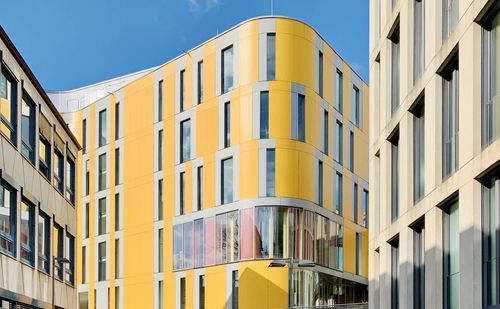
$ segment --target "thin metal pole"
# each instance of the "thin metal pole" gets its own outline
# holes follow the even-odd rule
[[[273,14],[274,8],[274,0],[271,0],[271,16],[275,14]]]
[[[288,267],[289,273],[289,308],[291,308],[293,309],[294,305],[294,296],[293,277],[293,256],[290,256],[289,261],[289,269]]]

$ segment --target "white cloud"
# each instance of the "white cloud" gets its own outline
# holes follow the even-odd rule
[[[199,2],[204,0],[185,0],[187,3],[191,12],[199,12],[202,8],[206,12],[207,12],[213,9],[218,9],[221,3],[221,0],[205,0],[204,6],[204,8],[202,3]]]
[[[200,3],[199,5],[198,0],[186,0],[188,4],[190,10],[193,11],[198,11],[200,8]]]
[[[218,8],[220,6],[221,2],[220,0],[206,0],[206,8],[207,10],[211,10],[213,8]]]

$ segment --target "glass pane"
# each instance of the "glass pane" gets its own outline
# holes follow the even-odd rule
[[[107,144],[107,123],[106,110],[104,110],[99,112],[99,147],[104,145]]]
[[[261,139],[265,139],[269,138],[269,92],[267,91],[262,91],[264,92],[260,92],[260,137]]]
[[[199,219],[194,221],[194,227],[195,253],[194,252],[195,259],[195,267],[200,267],[204,266],[205,259],[204,254],[204,230],[203,219]]]
[[[187,222],[189,223],[184,223],[183,228],[183,236],[184,258],[184,268],[191,268],[193,267],[194,257],[193,226],[193,222]]]
[[[241,210],[241,260],[253,258],[253,232],[254,228],[253,215],[254,208],[245,209]]]
[[[182,224],[178,224],[173,227],[173,266],[174,270],[181,269],[183,268],[183,244],[182,246],[183,238],[183,226]]]
[[[298,97],[298,111],[297,109],[298,115],[298,140],[303,141],[305,141],[305,96],[299,94]]]
[[[274,196],[276,195],[275,190],[275,168],[276,170],[275,163],[275,149],[267,149],[266,152],[266,196]]]
[[[256,207],[255,210],[255,258],[266,258],[270,257],[270,237],[269,233],[270,215],[270,207]]]
[[[222,51],[222,70],[223,74],[222,79],[222,93],[225,93],[229,91],[233,86],[233,47],[231,46]]]
[[[233,161],[232,157],[227,159],[223,160],[221,165],[222,171],[222,204],[224,204],[229,203],[233,201]]]
[[[190,150],[191,143],[190,134],[191,125],[190,127],[190,120],[186,120],[182,122],[181,123],[181,147],[182,151],[181,162],[183,162],[190,159],[191,155]]]
[[[268,33],[267,36],[267,80],[273,80],[275,79],[276,71],[276,37],[274,33]]]
[[[209,218],[205,218],[204,220],[205,226],[205,265],[211,265],[215,264],[215,220],[214,216]]]

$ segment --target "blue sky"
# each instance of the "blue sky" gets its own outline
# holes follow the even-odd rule
[[[248,18],[270,14],[270,0],[86,0],[82,1],[64,0],[16,0],[2,2],[0,22],[39,80],[44,88],[52,90],[67,90],[147,68],[161,64],[223,31]],[[364,79],[368,80],[368,0],[274,0],[274,14],[293,17],[305,21],[314,27]]]

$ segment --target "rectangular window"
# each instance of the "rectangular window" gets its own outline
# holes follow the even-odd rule
[[[185,212],[185,172],[181,172],[179,182],[180,180],[180,204],[179,215],[183,215]]]
[[[120,102],[116,102],[118,103],[115,103],[115,140],[118,140],[120,135]]]
[[[318,163],[318,172],[317,177],[318,177],[317,181],[318,187],[318,205],[322,206],[323,204],[323,163],[324,162],[320,161]]]
[[[105,281],[107,276],[106,275],[106,265],[107,261],[106,248],[106,242],[100,242],[98,245],[98,281]]]
[[[163,186],[163,179],[159,179],[158,182],[157,186],[158,194],[158,205],[157,220],[163,220],[163,209],[164,205]]]
[[[414,187],[413,197],[414,203],[418,202],[424,196],[425,192],[425,119],[424,102],[422,98],[422,100],[417,108],[413,110],[413,145],[413,160],[414,166],[413,177]]]
[[[64,186],[64,157],[62,153],[61,153],[59,149],[55,148],[54,151],[54,184],[57,190],[62,194],[65,192],[63,190]]]
[[[393,133],[391,138],[389,141],[391,144],[391,189],[391,218],[393,222],[399,217],[399,144],[399,131],[395,131],[397,132]]]
[[[180,278],[180,309],[186,309],[186,278],[182,277],[184,278]]]
[[[82,124],[82,149],[84,154],[87,153],[87,119],[83,119]]]
[[[400,93],[400,46],[399,23],[392,32],[390,37],[391,43],[391,115],[399,107]]]
[[[102,235],[106,233],[107,231],[106,223],[107,217],[106,202],[106,198],[102,198],[98,200],[98,235]]]
[[[360,91],[357,87],[353,85],[353,109],[354,109],[353,113],[354,119],[353,118],[354,123],[358,128],[361,127],[361,106]]]
[[[163,272],[163,230],[161,227],[158,231],[158,272]]]
[[[180,94],[180,101],[179,106],[180,112],[184,111],[185,107],[185,70],[181,70],[180,73],[180,84],[179,82],[180,88],[179,87]]]
[[[356,274],[359,275],[361,274],[362,252],[361,249],[362,248],[361,243],[361,235],[360,233],[356,233]]]
[[[275,165],[276,167],[275,160],[275,149],[266,149],[266,196],[274,196],[276,195],[275,190]]]
[[[7,71],[3,66],[1,66],[0,75],[0,132],[6,135],[10,142],[16,145],[17,143],[17,107],[18,109],[17,100],[17,82]]]
[[[446,71],[442,73],[443,81],[443,135],[442,139],[443,155],[443,180],[445,180],[455,172],[458,166],[458,151],[459,115],[459,82],[458,59],[456,59]]]
[[[42,174],[46,179],[50,181],[51,161],[51,145],[47,138],[43,137],[45,136],[41,134],[39,136],[39,169]]]
[[[98,134],[99,144],[98,142],[99,147],[103,146],[107,144],[107,119],[106,110],[103,110],[99,112],[98,121],[99,121],[99,125],[98,129],[99,135]]]
[[[114,250],[115,256],[115,279],[120,278],[120,239],[116,238],[118,239],[115,239],[115,246]]]
[[[266,56],[267,80],[275,80],[276,76],[276,34],[274,33],[267,33],[266,39],[267,41],[267,52]]]
[[[85,162],[85,196],[88,196],[90,191],[90,162],[91,161],[87,160]]]
[[[204,246],[205,242],[204,235],[204,224],[203,219],[199,219],[194,221],[194,267],[202,267],[205,265],[204,262]]]
[[[322,96],[323,98],[323,55],[322,51],[318,51],[318,92],[321,98]]]
[[[365,227],[366,228],[368,228],[369,220],[369,194],[367,190],[365,189],[363,189],[362,194],[362,220],[361,225]]]
[[[78,309],[89,309],[89,299],[88,292],[79,292],[78,295],[79,306]]]
[[[164,305],[164,301],[163,280],[160,280],[158,283],[158,309],[162,309],[164,308],[163,303]]]
[[[269,137],[269,92],[267,91],[261,91],[260,94],[260,138],[263,139],[268,139]]]
[[[74,274],[75,264],[74,251],[75,253],[75,241],[74,243],[75,238],[71,235],[67,233],[66,234],[65,258],[69,261],[65,265],[65,279],[66,283],[73,285],[75,276]]]
[[[239,305],[238,306],[239,300],[239,279],[238,270],[233,270],[232,273],[232,290],[231,297],[232,305],[232,309],[238,309]]]
[[[54,224],[53,231],[53,236],[54,242],[53,249],[55,253],[53,255],[57,258],[64,258],[63,246],[64,242],[64,232],[63,228],[56,224]],[[57,279],[62,281],[63,279],[64,266],[63,264],[56,261],[54,261],[55,265],[55,271],[56,277]]]
[[[98,185],[99,191],[105,190],[107,186],[106,182],[107,174],[107,162],[106,153],[104,153],[98,156]]]
[[[115,185],[119,185],[120,181],[120,148],[116,148],[115,151]]]
[[[354,133],[353,131],[349,131],[349,167],[350,171],[354,172],[354,146],[355,148],[354,139]]]
[[[299,94],[298,97],[298,106],[297,110],[298,116],[297,130],[298,134],[298,140],[304,142],[305,140],[305,125],[306,118],[305,111],[305,95]]]
[[[75,185],[76,177],[75,164],[74,159],[70,157],[69,152],[70,151],[67,151],[66,172],[66,197],[70,202],[71,204],[75,205]]]
[[[115,309],[119,309],[121,308],[120,303],[120,288],[119,286],[115,286]],[[159,308],[162,309],[162,307]]]
[[[115,231],[119,231],[121,229],[120,222],[120,215],[121,211],[120,210],[120,195],[119,193],[115,193],[115,201],[114,199],[115,207]]]
[[[336,122],[335,139],[336,146],[334,150],[335,154],[335,159],[338,163],[343,164],[343,126],[341,122],[337,120]]]
[[[82,270],[81,275],[81,283],[83,284],[87,283],[87,277],[86,273],[87,267],[87,263],[86,248],[88,247],[82,246],[81,257]]]
[[[221,177],[222,181],[221,186],[221,198],[222,204],[230,203],[233,202],[233,157],[221,160]]]
[[[199,309],[205,309],[205,275],[200,275],[198,284],[199,286]]]
[[[198,166],[197,169],[197,196],[196,200],[197,208],[198,211],[203,209],[203,166]]]
[[[158,167],[158,171],[162,171],[163,169],[163,152],[164,154],[163,145],[164,144],[163,137],[163,130],[159,130],[158,133],[158,150],[157,157]]]
[[[186,161],[190,159],[191,157],[191,130],[190,119],[188,119],[181,122],[180,138],[181,144],[181,163]]]
[[[460,240],[459,217],[459,209],[458,200],[451,203],[443,213],[443,270],[444,288],[443,292],[444,296],[443,308],[447,309],[459,307],[460,289],[460,263],[459,259],[460,253]]]
[[[193,223],[192,221],[183,224],[183,259],[184,259],[183,263],[183,267],[187,269],[188,268],[192,268],[194,265],[194,238]]]
[[[424,4],[424,0],[414,0],[414,30],[413,63],[413,78],[414,82],[419,78],[422,73],[424,68],[425,50],[425,21]]]
[[[183,239],[183,226],[182,224],[178,224],[173,226],[173,269],[175,270],[182,269],[183,267],[183,243],[182,245]]]
[[[328,131],[329,133],[329,125],[328,116],[328,112],[329,111],[325,110],[323,112],[323,151],[327,156],[328,154],[328,150],[329,146],[328,144],[329,136]]]
[[[494,141],[500,136],[500,74],[500,15],[497,11],[492,14],[493,16],[482,22],[483,30],[483,34],[482,38],[483,42],[483,85],[482,108],[482,123],[483,147],[487,146]]]
[[[230,109],[230,102],[226,102],[225,104],[224,102],[224,137],[223,135],[224,141],[224,148],[228,148],[231,144],[230,139],[231,118]]]
[[[203,61],[199,61],[197,65],[198,70],[197,81],[197,100],[198,104],[201,104],[203,101],[203,77],[204,72],[203,65]]]
[[[88,238],[89,236],[89,207],[90,209],[89,203],[86,203],[85,206],[85,216],[84,221],[84,233],[83,231],[84,238]]]
[[[422,223],[419,227],[414,228],[413,238],[414,242],[413,249],[413,261],[414,259],[413,268],[413,291],[414,309],[425,309],[425,238],[424,227]]]
[[[397,239],[391,243],[391,309],[399,309],[399,277],[400,273],[399,258],[399,239]]]
[[[497,176],[486,183],[483,187],[482,223],[483,229],[483,276],[484,280],[483,293],[483,304],[490,308],[500,305],[500,242],[500,180]]]
[[[162,121],[163,119],[163,85],[164,81],[162,80],[161,79],[158,83],[158,111],[157,109],[158,115],[158,121]]]
[[[216,251],[217,263],[220,264],[239,261],[240,243],[239,233],[240,229],[240,220],[238,211],[234,211],[216,216]]]
[[[353,211],[353,221],[354,223],[358,223],[358,185],[357,183],[353,183],[353,207],[352,205]]]
[[[20,210],[20,254],[21,260],[33,266],[34,260],[34,241],[35,237],[34,233],[35,231],[34,227],[35,227],[34,219],[35,209],[33,205],[22,199]]]
[[[334,184],[335,204],[335,213],[342,215],[343,192],[343,178],[341,173],[337,172],[335,174]]]
[[[459,7],[459,0],[443,0],[442,5],[443,36],[443,41],[446,40],[453,31],[458,21]]]
[[[21,138],[22,142],[21,147],[21,152],[33,165],[35,162],[35,140],[36,128],[35,130],[36,106],[32,99],[25,93],[23,93],[21,113]]]
[[[50,261],[50,218],[44,214],[41,210],[39,210],[38,221],[38,269],[45,272],[45,273],[49,273]]]
[[[232,45],[222,50],[221,55],[221,70],[222,74],[221,81],[221,85],[222,93],[228,92],[233,86],[233,82],[234,78],[233,73],[233,47]]]
[[[335,107],[341,114],[343,111],[343,73],[339,70],[337,68],[335,76],[335,96],[336,94],[335,101]]]

